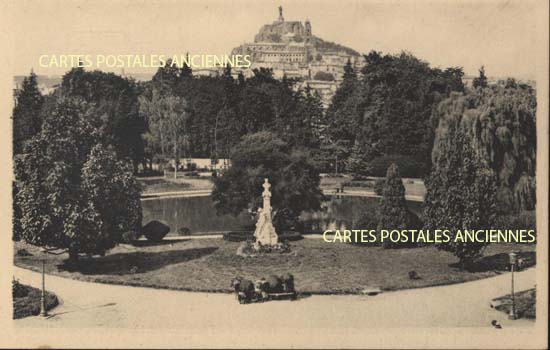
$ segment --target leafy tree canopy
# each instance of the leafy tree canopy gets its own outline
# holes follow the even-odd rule
[[[101,141],[107,145],[112,145],[120,158],[128,158],[132,160],[135,170],[137,165],[143,161],[144,155],[144,142],[142,136],[146,129],[145,121],[139,113],[138,106],[138,97],[139,91],[137,85],[134,81],[113,74],[100,71],[86,71],[82,68],[74,68],[63,76],[61,87],[56,92],[57,97],[61,95],[80,98],[87,102],[87,108],[91,109],[88,114],[90,121],[100,132]]]
[[[130,165],[119,160],[113,152],[101,144],[98,130],[91,124],[87,115],[86,103],[76,99],[63,98],[57,100],[55,106],[45,120],[42,130],[27,144],[27,152],[15,158],[16,189],[14,197],[16,229],[20,231],[16,235],[35,245],[68,249],[71,258],[76,259],[79,253],[102,254],[119,242],[123,232],[139,230],[141,223],[141,210],[139,185],[133,177]]]
[[[346,139],[350,148],[348,154],[353,154],[355,162],[362,160],[369,161],[385,155],[401,155],[410,156],[429,168],[434,126],[430,124],[430,118],[433,108],[451,91],[463,91],[464,87],[461,80],[463,73],[461,68],[449,68],[445,70],[430,67],[427,63],[406,52],[396,55],[383,55],[375,50],[365,56],[366,63],[362,70],[360,79],[350,71],[335,95],[332,104],[327,112],[330,127],[329,132],[333,139]]]
[[[496,179],[494,173],[477,153],[472,145],[470,135],[457,125],[450,125],[448,131],[448,137],[439,143],[439,152],[434,158],[432,171],[425,182],[427,190],[425,198],[424,224],[426,229],[448,229],[453,236],[458,230],[467,230],[490,229],[494,227],[497,212],[495,195],[496,189]],[[452,236],[450,242],[438,244],[438,248],[452,252],[459,258],[463,266],[478,257],[488,242],[455,242]]]
[[[435,161],[442,156],[444,146],[448,139],[453,137],[452,128],[459,128],[467,135],[476,153],[495,174],[497,183],[497,192],[498,206],[501,213],[517,213],[524,210],[534,210],[536,202],[535,172],[536,168],[536,91],[530,87],[509,80],[487,88],[471,90],[465,95],[453,94],[439,105],[433,115],[433,123],[437,125],[432,156]]]
[[[245,136],[240,143],[233,148],[231,155],[231,167],[220,176],[214,179],[213,199],[218,213],[237,215],[243,210],[248,209],[255,211],[261,204],[262,185],[266,177],[272,185],[271,189],[272,195],[271,199],[272,207],[277,211],[288,209],[298,216],[301,211],[319,209],[322,193],[319,187],[320,180],[318,171],[308,151],[301,148],[294,148],[271,132],[260,132],[255,134]]]
[[[12,116],[13,122],[13,154],[16,155],[24,152],[24,144],[40,131],[42,121],[41,110],[44,103],[44,99],[38,87],[37,78],[33,71],[29,76],[24,78],[21,88],[16,91],[15,100],[15,105]]]

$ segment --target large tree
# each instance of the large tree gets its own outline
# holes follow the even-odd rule
[[[164,93],[154,88],[150,99],[144,96],[140,97],[140,106],[141,112],[147,117],[149,128],[149,134],[147,138],[159,151],[162,155],[165,162],[170,158],[174,159],[174,177],[177,178],[177,170],[180,158],[189,147],[189,138],[187,129],[188,123],[188,114],[186,102],[183,98],[174,95],[170,93]]]
[[[437,125],[433,149],[433,156],[438,157],[449,138],[453,138],[452,127],[460,127],[467,135],[474,150],[493,171],[496,175],[498,208],[501,214],[516,214],[522,211],[531,211],[535,209],[536,197],[535,171],[536,167],[536,111],[537,103],[535,90],[529,86],[516,83],[513,79],[492,86],[468,91],[465,95],[455,93],[438,105],[433,115],[433,122]]]
[[[293,118],[294,123],[292,125],[294,131],[292,144],[313,149],[318,149],[320,144],[320,138],[326,128],[326,122],[321,99],[319,93],[310,88],[308,84],[304,89],[299,91],[299,100],[298,98],[300,108],[297,112],[297,117]]]
[[[357,106],[358,104],[357,91],[359,87],[357,74],[354,69],[349,60],[344,68],[343,80],[336,91],[326,112],[327,131],[322,136],[323,146],[328,147],[336,143],[344,144],[348,145],[347,156],[351,152],[351,148],[355,141],[357,121]]]
[[[296,80],[284,78],[280,80],[274,79],[272,70],[263,68],[253,70],[253,76],[246,79],[240,73],[238,79],[233,79],[231,67],[226,67],[220,76],[192,76],[177,67],[164,67],[159,69],[153,80],[142,84],[141,96],[151,100],[154,90],[159,91],[161,96],[173,95],[185,100],[187,114],[186,131],[188,148],[186,153],[191,157],[210,157],[215,163],[218,158],[228,158],[231,148],[237,144],[244,135],[265,131],[276,133],[282,140],[293,146],[312,148],[318,148],[319,130],[326,126],[319,96],[311,91],[308,87],[298,88]],[[155,125],[149,124],[149,134],[145,136],[147,153],[150,153],[149,158],[163,158],[160,149],[155,144],[152,135]],[[150,122],[152,118],[141,108],[142,116]]]
[[[462,91],[463,87],[461,80],[463,74],[461,68],[452,68],[444,70],[429,67],[429,64],[406,52],[396,55],[383,55],[374,51],[365,56],[366,63],[361,72],[361,76],[356,82],[352,74],[335,95],[332,105],[327,114],[329,121],[333,127],[329,130],[333,140],[348,140],[348,155],[352,154],[354,163],[361,160],[369,162],[379,157],[388,156],[405,156],[423,164],[425,169],[429,169],[431,148],[433,140],[433,126],[430,118],[433,107],[451,91],[455,90]]]
[[[274,134],[267,132],[262,132],[245,136],[240,143],[233,148],[230,159],[231,167],[223,172],[221,176],[214,179],[214,188],[212,194],[218,213],[237,215],[247,208],[254,212],[261,204],[261,196],[263,179],[267,177],[272,185],[272,196],[271,200],[274,211],[274,216],[283,211],[289,212],[296,217],[304,210],[314,210],[319,208],[322,197],[322,193],[319,187],[320,181],[318,170],[307,150],[299,148],[293,148]]]
[[[103,254],[121,240],[122,234],[127,231],[138,231],[141,224],[141,210],[139,186],[132,175],[131,164],[120,161],[115,154],[100,143],[99,131],[92,126],[87,117],[87,104],[77,100],[61,97],[46,118],[41,132],[28,143],[26,152],[15,159],[16,186],[14,200],[17,207],[14,228],[20,231],[16,234],[29,243],[49,248],[60,248],[67,249],[72,260],[77,260],[78,253]]]
[[[450,241],[438,244],[438,248],[451,252],[459,258],[462,267],[471,262],[480,255],[487,242],[455,242],[454,235],[460,230],[467,230],[490,229],[494,227],[497,211],[495,198],[496,182],[494,173],[477,153],[473,147],[469,134],[458,125],[453,123],[448,128],[449,137],[440,141],[438,152],[434,152],[432,170],[425,183],[427,190],[425,198],[424,223],[425,228],[432,230],[449,230],[452,236]]]
[[[119,158],[129,158],[132,162],[136,172],[139,165],[144,159],[144,148],[143,135],[146,130],[146,125],[138,109],[138,86],[134,81],[109,73],[98,71],[86,71],[82,68],[74,68],[63,76],[61,87],[56,91],[56,95],[62,95],[81,98],[88,103],[90,122],[100,131],[99,135],[104,144],[113,146]]]
[[[13,154],[16,155],[24,152],[24,144],[40,131],[42,121],[40,113],[42,106],[44,102],[44,98],[39,90],[36,75],[31,71],[30,75],[24,78],[22,84],[21,88],[16,91],[15,96],[15,105],[12,116],[13,124]]]

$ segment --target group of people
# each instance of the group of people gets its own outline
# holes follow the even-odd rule
[[[291,299],[295,299],[296,294],[294,286],[294,276],[288,272],[280,276],[272,275],[267,278],[262,278],[253,282],[250,280],[239,277],[234,278],[231,283],[232,288],[234,288],[237,299],[242,303],[246,303],[260,301],[266,301],[277,295],[289,296]]]

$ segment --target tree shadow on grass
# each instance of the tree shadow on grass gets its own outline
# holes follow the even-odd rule
[[[506,252],[484,257],[476,261],[472,264],[465,267],[465,270],[469,272],[479,272],[498,271],[503,272],[510,271],[509,256]],[[518,260],[522,259],[523,261],[521,269],[524,269],[536,265],[536,252],[532,251],[524,251],[522,252],[518,252],[517,255]],[[457,268],[461,267],[459,263],[450,264],[451,267]]]
[[[210,254],[216,251],[219,247],[206,247],[204,248],[197,248],[182,250],[173,250],[161,252],[142,252],[120,253],[94,258],[83,258],[74,266],[64,263],[57,266],[60,271],[79,272],[85,275],[129,275],[137,273],[143,273],[160,269],[168,265],[176,264],[197,259]]]

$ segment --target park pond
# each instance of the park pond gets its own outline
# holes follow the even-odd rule
[[[254,224],[252,217],[246,212],[241,213],[237,218],[230,215],[217,215],[211,196],[202,196],[200,197],[186,197],[149,199],[142,202],[144,223],[154,220],[162,221],[169,225],[171,229],[170,235],[175,235],[181,228],[187,228],[193,234],[199,234],[220,233],[230,231],[240,231]],[[371,197],[345,196],[340,197],[329,196],[327,201],[323,202],[320,210],[313,212],[305,212],[300,215],[300,220],[304,225],[306,233],[322,232],[328,229],[371,229],[353,226],[365,212],[375,212],[379,199]],[[408,201],[409,209],[418,214],[421,210],[421,203]]]

